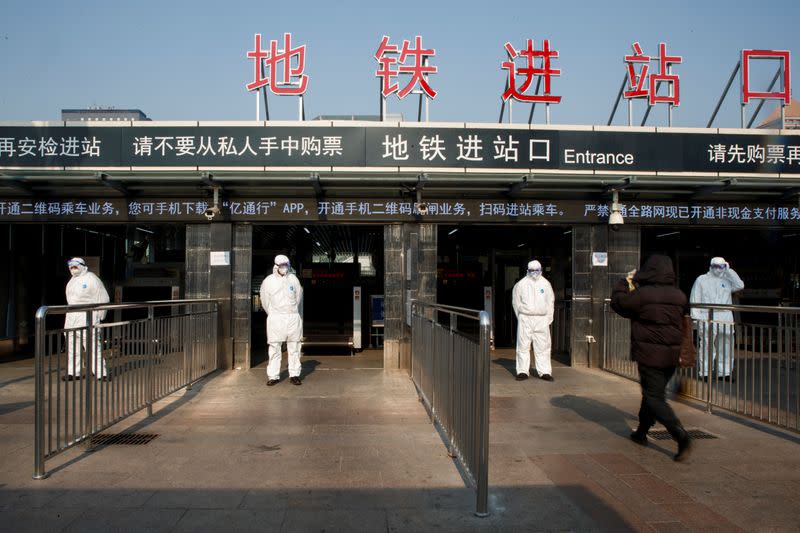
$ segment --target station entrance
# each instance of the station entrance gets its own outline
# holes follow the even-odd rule
[[[266,276],[271,274],[275,256],[281,254],[289,257],[292,269],[302,285],[304,294],[303,303],[304,327],[303,352],[307,355],[354,355],[370,348],[383,348],[383,282],[384,278],[383,243],[383,227],[369,225],[310,224],[306,225],[253,225],[251,300],[252,304],[250,368],[266,364],[266,316],[260,303],[259,288]]]
[[[512,291],[515,284],[525,275],[528,262],[536,258],[543,265],[543,274],[553,286],[556,303],[556,310],[553,326],[553,357],[568,364],[568,341],[569,305],[572,295],[572,229],[568,226],[477,225],[463,226],[440,225],[438,229],[437,302],[443,304],[490,311],[492,319],[494,346],[498,348],[514,348],[516,341],[516,321],[512,307]],[[565,342],[558,342],[563,335]]]

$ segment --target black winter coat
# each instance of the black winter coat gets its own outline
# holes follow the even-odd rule
[[[683,316],[689,312],[688,300],[685,294],[675,286],[675,276],[671,259],[667,256],[653,255],[648,258],[642,268],[634,277],[635,290],[630,291],[626,279],[620,280],[613,289],[611,300],[611,308],[620,315],[631,320],[631,357],[636,361],[647,366],[659,368],[673,367],[678,365],[681,340]]]

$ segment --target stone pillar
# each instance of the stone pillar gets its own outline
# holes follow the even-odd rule
[[[205,224],[188,224],[186,232],[186,298],[215,298],[219,300],[218,331],[219,338],[218,349],[218,365],[224,369],[233,369],[232,306],[232,289],[233,259],[226,265],[210,265],[210,252],[232,252],[232,237],[233,225],[229,223],[209,223]]]
[[[252,308],[252,224],[236,224],[233,229],[232,272],[233,277],[232,284],[232,326],[233,348],[233,368],[246,370],[250,368],[251,362],[251,320],[253,315]]]
[[[411,332],[407,323],[408,303],[411,299],[418,299],[429,302],[435,302],[436,296],[437,268],[437,233],[435,224],[411,224],[387,225],[384,231],[384,250],[385,278],[384,284],[385,306],[384,368],[395,368],[410,369],[411,353]]]
[[[405,256],[403,248],[403,226],[399,224],[386,224],[384,228],[384,369],[395,369],[400,368],[400,339],[403,332],[405,308],[404,304],[405,292]]]
[[[604,341],[604,314],[610,311],[607,306],[613,284],[628,271],[638,266],[640,250],[640,229],[638,225],[624,225],[617,231],[610,230],[608,225],[576,225],[573,229],[573,283],[571,353],[571,365],[601,367]],[[608,252],[608,266],[592,266],[592,252]],[[591,343],[586,340],[589,335],[597,342]]]

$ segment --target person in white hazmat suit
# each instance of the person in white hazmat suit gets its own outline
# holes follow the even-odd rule
[[[68,260],[68,267],[71,277],[66,286],[65,292],[68,305],[104,304],[110,301],[109,296],[103,283],[94,273],[88,271],[88,267],[82,258],[76,257]],[[87,351],[87,319],[85,311],[67,313],[65,317],[65,324],[67,348],[67,374],[61,378],[65,381],[70,381],[81,378],[82,368],[82,350]],[[91,333],[92,360],[91,369],[97,379],[108,380],[107,368],[102,353],[102,346],[100,334],[96,327],[105,317],[107,311],[93,311],[92,316],[93,325]]]
[[[710,347],[717,377],[726,380],[732,380],[731,373],[733,365],[734,321],[731,310],[713,310],[713,323],[708,322],[709,310],[692,307],[691,312],[692,319],[698,320],[698,376],[702,379],[708,379],[709,365],[708,356]],[[722,257],[713,257],[710,262],[709,272],[699,276],[693,285],[690,296],[690,304],[715,304],[728,305],[732,304],[731,294],[744,288],[744,283],[739,276]]]
[[[516,354],[516,380],[527,380],[530,369],[530,351],[532,343],[535,357],[535,369],[541,379],[553,382],[551,360],[551,346],[550,325],[553,321],[554,309],[554,294],[550,283],[542,275],[542,267],[538,259],[528,262],[527,275],[514,286],[512,293],[512,306],[518,320]]]
[[[277,255],[274,261],[273,272],[265,278],[260,287],[260,295],[262,306],[267,315],[267,339],[268,347],[267,386],[273,386],[279,382],[282,356],[282,343],[286,341],[288,357],[288,370],[291,383],[295,385],[301,385],[301,364],[300,360],[301,340],[303,333],[303,289],[297,277],[290,270],[290,262],[286,255]]]

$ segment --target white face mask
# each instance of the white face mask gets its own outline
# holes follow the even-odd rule
[[[289,271],[289,267],[286,265],[282,265],[278,267],[278,273],[283,276],[285,276]]]
[[[530,270],[532,271],[528,271],[528,274],[532,279],[537,280],[541,275],[541,271],[537,270]]]
[[[80,268],[70,268],[69,271],[72,277],[76,277],[80,275],[81,271]]]

